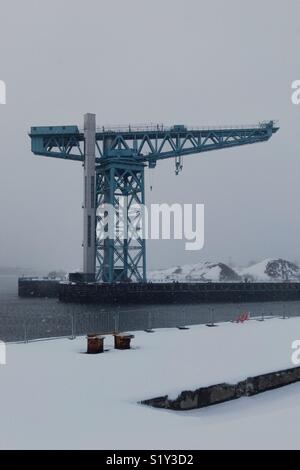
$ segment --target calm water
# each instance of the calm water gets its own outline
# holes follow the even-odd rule
[[[234,320],[240,313],[249,312],[254,316],[269,315],[279,316],[283,315],[296,316],[300,314],[300,301],[294,302],[278,302],[218,304],[180,305],[148,305],[144,306],[128,305],[122,307],[94,305],[64,304],[55,299],[19,299],[17,295],[17,276],[9,275],[0,275],[0,339],[6,341],[21,341],[40,338],[62,336],[70,336],[74,334],[85,334],[89,332],[103,332],[137,330],[164,327],[174,327],[182,325],[206,323],[210,321],[213,314],[215,322]]]

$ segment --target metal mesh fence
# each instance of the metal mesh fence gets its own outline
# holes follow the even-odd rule
[[[32,313],[24,315],[8,314],[0,314],[0,340],[7,342],[25,342],[34,340],[61,337],[74,337],[87,334],[103,334],[115,332],[125,332],[173,327],[182,327],[195,324],[209,324],[225,321],[233,321],[238,319],[239,315],[248,312],[250,318],[254,320],[261,320],[278,317],[286,318],[299,315],[298,310],[298,303],[288,303],[284,305],[277,303],[271,303],[263,305],[259,304],[245,307],[241,304],[218,305],[160,306],[152,306],[136,309],[129,306],[120,308],[80,311],[72,310],[65,312],[56,312],[51,310],[47,313]]]

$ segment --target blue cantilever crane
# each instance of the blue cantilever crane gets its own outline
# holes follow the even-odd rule
[[[126,281],[146,282],[146,248],[144,236],[137,236],[134,240],[115,237],[98,237],[98,227],[102,224],[104,219],[97,210],[109,203],[118,210],[119,199],[123,196],[126,201],[128,215],[133,205],[145,204],[144,175],[145,167],[154,168],[159,160],[174,158],[176,175],[182,168],[182,158],[187,155],[268,141],[279,128],[273,121],[260,123],[256,126],[244,126],[216,128],[188,128],[183,125],[176,125],[169,127],[158,125],[116,128],[112,127],[96,129],[95,115],[86,113],[84,131],[75,126],[32,127],[30,133],[32,152],[37,155],[80,161],[84,163],[85,179],[84,224],[84,269],[85,279],[112,283]]]

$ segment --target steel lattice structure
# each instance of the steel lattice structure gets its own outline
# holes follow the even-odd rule
[[[260,123],[254,126],[237,126],[217,128],[188,128],[182,125],[167,127],[162,125],[95,128],[95,115],[86,114],[84,131],[75,126],[32,127],[30,132],[32,153],[39,155],[83,162],[85,169],[84,273],[91,279],[107,282],[115,282],[131,280],[139,282],[146,282],[146,250],[145,239],[140,235],[135,240],[115,238],[102,238],[98,236],[100,228],[107,231],[107,222],[98,210],[105,204],[112,204],[119,214],[119,200],[121,196],[126,201],[125,218],[129,221],[131,207],[135,204],[145,204],[144,173],[145,167],[154,168],[159,160],[174,158],[176,173],[182,168],[182,157],[209,151],[268,141],[279,128],[273,121]]]

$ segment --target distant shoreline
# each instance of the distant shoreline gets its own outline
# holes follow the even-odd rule
[[[18,276],[27,275],[42,275],[42,273],[41,271],[37,271],[33,269],[29,268],[9,267],[0,267],[0,275],[14,275]]]

